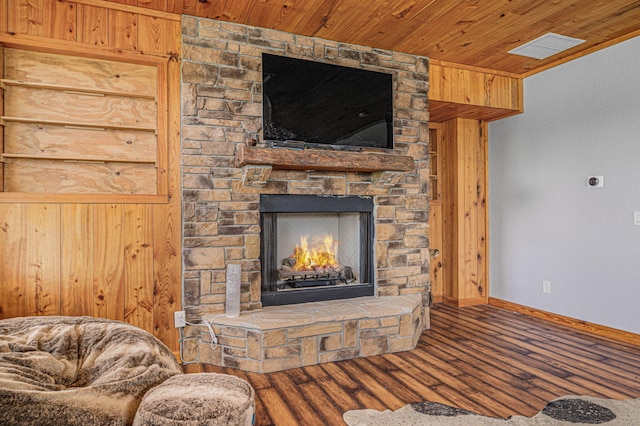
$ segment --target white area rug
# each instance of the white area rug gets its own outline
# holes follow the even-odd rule
[[[565,396],[552,401],[539,413],[533,417],[513,416],[507,419],[492,418],[437,403],[426,402],[409,404],[396,411],[358,410],[346,411],[342,417],[349,426],[439,425],[437,426],[512,425],[572,425],[601,424],[609,426],[629,426],[640,425],[640,399],[618,401],[607,399],[602,399],[585,396]]]

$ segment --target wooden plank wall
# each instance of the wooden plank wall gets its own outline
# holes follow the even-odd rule
[[[443,123],[443,167],[445,171],[443,187],[442,218],[442,256],[446,263],[445,281],[443,285],[443,301],[459,306],[465,306],[488,303],[488,245],[487,168],[487,122],[472,119],[456,118]]]
[[[21,202],[19,197],[0,202],[0,318],[35,315],[89,315],[126,321],[153,333],[173,350],[178,348],[178,334],[173,325],[173,312],[181,309],[181,220],[179,163],[180,65],[180,16],[96,0],[0,0],[0,42],[34,46],[41,51],[54,50],[58,52],[66,46],[111,59],[158,57],[168,60],[167,75],[159,75],[159,81],[168,87],[158,92],[167,94],[167,111],[160,111],[160,125],[168,142],[161,145],[168,150],[168,202],[151,204],[134,202],[110,203],[107,197],[100,203],[48,202]]]
[[[431,291],[433,298],[433,302],[438,303],[443,301],[446,268],[443,250],[443,231],[442,198],[445,173],[443,169],[443,124],[430,122],[429,127],[430,173],[430,197],[429,232],[429,248],[432,250],[438,250],[439,254],[435,257],[430,259],[431,287]]]

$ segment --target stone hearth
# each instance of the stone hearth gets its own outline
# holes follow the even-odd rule
[[[195,361],[264,372],[330,361],[411,349],[428,323],[429,279],[428,198],[428,115],[427,108],[428,58],[235,24],[184,16],[183,21],[181,151],[183,209],[184,306],[189,323],[211,322],[220,342],[212,346],[205,327],[188,327],[184,330],[184,361]],[[242,146],[260,145],[262,105],[261,76],[261,56],[263,52],[272,53],[391,73],[394,77],[394,151],[387,154],[413,157],[416,168],[408,172],[380,173],[321,170],[286,170],[266,167],[236,166],[234,156]],[[367,197],[373,199],[375,296],[343,300],[263,308],[261,304],[260,233],[260,194],[296,194]],[[226,271],[228,264],[241,264],[241,315],[235,319],[225,317]],[[367,162],[367,152],[361,152],[361,160]]]
[[[266,307],[262,309],[243,313],[240,317],[230,318],[223,315],[206,316],[202,319],[215,325],[218,345],[208,345],[211,339],[208,333],[203,333],[200,353],[213,364],[222,365],[224,353],[224,365],[248,371],[264,373],[322,363],[408,350],[413,349],[425,327],[420,294],[392,297],[366,297],[326,302],[313,302],[295,305]]]

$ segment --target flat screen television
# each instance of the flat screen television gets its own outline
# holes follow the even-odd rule
[[[364,147],[393,149],[393,82],[391,74],[342,66],[263,53],[262,58],[263,98],[263,140],[277,146],[297,146],[340,149],[358,149]]]

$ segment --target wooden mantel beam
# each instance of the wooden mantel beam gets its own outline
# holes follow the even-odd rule
[[[236,167],[242,167],[246,165],[260,165],[271,166],[275,169],[298,170],[314,170],[360,172],[368,172],[391,171],[408,172],[415,169],[414,157],[401,155],[367,152],[358,152],[317,149],[297,149],[252,147],[240,145],[236,151],[235,160]]]

